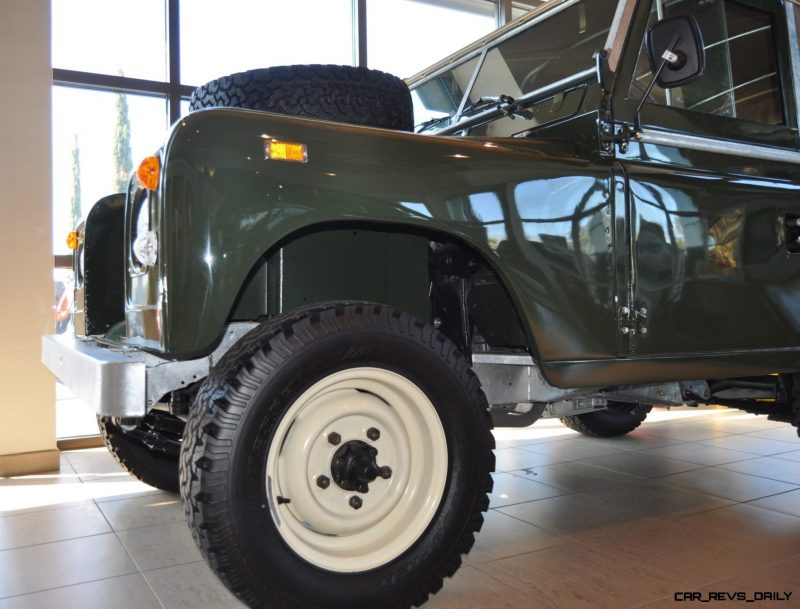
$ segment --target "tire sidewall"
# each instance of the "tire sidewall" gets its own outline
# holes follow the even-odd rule
[[[438,571],[461,537],[465,522],[481,492],[478,477],[467,477],[479,467],[480,451],[467,449],[481,444],[480,431],[463,412],[464,405],[474,400],[460,381],[452,365],[431,349],[421,349],[419,342],[393,333],[372,328],[368,331],[351,331],[313,340],[287,357],[250,396],[233,444],[229,470],[228,501],[233,515],[233,526],[243,557],[248,564],[259,565],[258,572],[269,574],[281,587],[256,580],[250,584],[262,589],[265,595],[274,595],[278,589],[294,601],[301,597],[311,606],[349,607],[370,604],[378,608],[379,599],[395,599],[407,595],[411,581]],[[311,385],[335,372],[361,366],[383,368],[408,378],[428,396],[442,422],[448,449],[448,473],[442,501],[431,523],[419,539],[399,557],[371,571],[352,574],[323,570],[304,560],[288,546],[273,522],[266,491],[266,463],[270,445],[280,421],[297,398]]]

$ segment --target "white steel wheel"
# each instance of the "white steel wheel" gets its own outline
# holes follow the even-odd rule
[[[493,446],[487,402],[465,356],[437,329],[404,312],[376,303],[337,302],[311,305],[264,322],[239,341],[208,374],[189,416],[181,450],[181,494],[194,537],[215,573],[247,606],[274,609],[404,609],[419,605],[453,575],[474,543],[492,486]]]
[[[276,429],[267,458],[266,480],[271,516],[280,534],[293,551],[317,567],[338,572],[359,572],[376,568],[398,557],[415,543],[432,521],[442,500],[447,479],[448,455],[446,437],[436,410],[430,400],[412,381],[397,373],[380,368],[360,367],[337,372],[315,383],[290,406]]]

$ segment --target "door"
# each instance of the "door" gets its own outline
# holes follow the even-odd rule
[[[641,138],[621,147],[616,155],[626,176],[629,231],[630,279],[629,313],[621,314],[621,330],[629,335],[631,356],[685,356],[763,351],[788,352],[800,345],[800,154],[798,150],[797,115],[785,8],[776,0],[749,1],[745,0],[657,0],[639,3],[630,40],[643,41],[645,29],[663,17],[690,14],[696,17],[705,45],[706,65],[703,76],[687,85],[665,91],[656,85],[641,108]],[[631,43],[623,56],[614,95],[615,121],[632,125],[637,107],[652,77],[644,46]]]

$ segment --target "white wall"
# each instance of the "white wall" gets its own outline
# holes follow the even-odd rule
[[[40,363],[40,335],[52,332],[53,285],[52,281],[51,210],[50,19],[50,0],[3,0],[0,15],[0,475],[50,468],[56,463],[54,389],[53,377]]]

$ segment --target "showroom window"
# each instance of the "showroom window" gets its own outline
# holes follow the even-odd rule
[[[301,12],[295,2],[255,2],[251,0],[226,0],[223,8],[217,0],[184,0],[180,6],[180,37],[181,81],[196,86],[225,74],[268,66],[315,63],[353,64],[353,0],[303,0]]]
[[[365,65],[407,77],[548,0],[304,0],[301,12],[295,2],[229,0],[222,5],[214,0],[52,0],[53,132],[53,235],[56,327],[60,331],[71,332],[71,259],[65,236],[101,196],[122,190],[122,182],[138,161],[160,147],[169,124],[188,112],[188,99],[194,87],[225,74],[256,68],[297,63],[327,63]],[[59,435],[75,435],[74,429],[65,433],[59,424]]]
[[[367,66],[407,77],[491,31],[497,26],[547,2],[543,0],[345,0],[305,0],[300,17],[295,3],[272,1],[228,0],[223,11],[215,0],[146,0],[109,2],[105,0],[52,0],[53,130],[53,168],[54,251],[62,265],[68,264],[66,238],[75,217],[81,217],[101,195],[116,191],[108,166],[114,163],[114,146],[122,146],[126,167],[159,147],[169,124],[188,111],[188,98],[193,88],[221,75],[260,67],[298,63],[359,64],[359,44]],[[118,108],[120,95],[128,110]]]
[[[108,165],[114,163],[114,147],[122,130],[124,139],[122,148],[130,153],[129,165],[158,148],[169,124],[188,111],[187,99],[194,87],[222,75],[259,67],[297,63],[359,64],[359,44],[365,48],[366,65],[407,77],[484,35],[505,21],[543,4],[542,0],[449,0],[305,0],[301,14],[293,2],[229,0],[222,10],[215,0],[138,0],[135,4],[124,0],[52,0],[52,64],[54,69],[53,150],[54,251],[62,264],[68,263],[65,236],[72,227],[75,202],[79,202],[78,218],[102,195],[115,191]],[[120,111],[116,102],[123,94],[128,113]]]
[[[497,27],[496,4],[482,0],[457,0],[422,2],[415,0],[367,0],[367,34],[369,66],[405,77],[413,75],[437,60],[443,58],[487,34]]]

